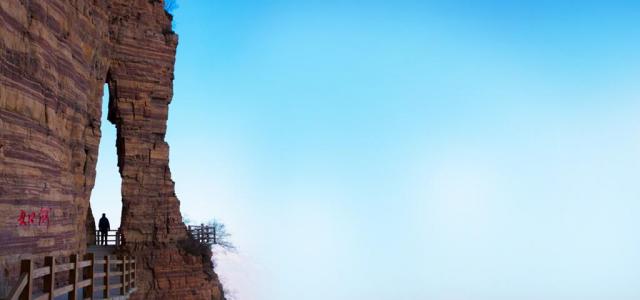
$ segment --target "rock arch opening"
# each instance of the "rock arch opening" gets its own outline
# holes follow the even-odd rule
[[[122,214],[122,193],[121,191],[122,181],[118,166],[117,137],[117,127],[109,121],[109,115],[114,112],[109,109],[113,102],[113,95],[109,88],[109,84],[105,83],[103,89],[101,123],[101,133],[96,170],[95,184],[90,196],[90,208],[87,221],[88,234],[98,229],[98,222],[104,212],[109,221],[111,230],[116,230],[120,227]],[[87,243],[96,242],[90,236]],[[89,225],[93,221],[95,225]]]

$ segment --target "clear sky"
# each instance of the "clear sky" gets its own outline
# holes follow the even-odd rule
[[[227,224],[239,253],[218,255],[217,271],[236,300],[423,300],[495,300],[640,299],[640,183],[640,5],[627,1],[210,1],[179,1],[174,27],[180,37],[167,139],[171,146],[171,167],[183,213],[196,223],[216,218]],[[119,196],[113,126],[105,121],[92,206],[120,215],[111,198]]]

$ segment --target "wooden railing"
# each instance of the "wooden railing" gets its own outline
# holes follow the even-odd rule
[[[213,245],[215,242],[215,232],[214,227],[202,224],[200,226],[196,225],[188,225],[188,231],[192,234],[193,238],[201,243],[209,245]]]
[[[107,299],[113,296],[122,296],[127,297],[136,290],[135,280],[136,276],[136,266],[135,259],[128,256],[121,256],[114,259],[108,256],[101,260],[95,259],[94,253],[87,253],[81,261],[77,255],[70,255],[70,263],[56,264],[54,257],[48,256],[44,258],[44,267],[34,268],[34,260],[21,260],[21,273],[18,283],[10,293],[9,300],[35,300],[54,299],[58,297],[67,295],[69,299],[77,299],[81,294],[81,299]],[[58,273],[68,272],[67,284],[63,286],[57,286],[61,279]],[[97,266],[102,266],[102,272],[97,272]],[[36,290],[33,286],[42,286],[42,290]],[[102,290],[99,297],[93,297]],[[42,285],[35,280],[43,280]],[[115,294],[111,291],[115,289],[119,290]],[[102,281],[102,285],[97,285],[98,281]],[[111,270],[116,266],[116,271]]]
[[[105,244],[102,244],[102,240],[101,238],[102,234],[100,231],[96,231],[95,234],[95,245],[104,245],[117,246],[121,246],[124,240],[123,236],[120,230],[111,230],[107,232],[106,237]]]

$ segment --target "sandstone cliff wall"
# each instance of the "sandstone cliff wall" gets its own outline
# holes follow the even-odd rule
[[[222,293],[217,277],[211,270],[210,253],[193,253],[182,242],[187,236],[181,217],[168,162],[169,148],[164,139],[169,106],[172,96],[172,85],[177,36],[172,32],[170,16],[163,11],[162,2],[155,0],[0,0],[0,281],[13,281],[19,260],[29,256],[54,255],[58,256],[85,251],[89,199],[94,183],[100,135],[101,103],[103,84],[108,83],[110,91],[108,118],[117,128],[117,147],[122,185],[122,229],[127,239],[128,250],[139,259],[139,291],[134,298],[151,298],[222,299]]]

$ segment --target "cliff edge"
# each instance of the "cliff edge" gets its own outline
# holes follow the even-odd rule
[[[168,107],[173,95],[172,85],[178,36],[171,30],[171,16],[164,11],[162,2],[158,0],[58,0],[54,1],[2,0],[0,6],[0,193],[0,281],[15,282],[20,260],[27,257],[50,255],[59,256],[86,251],[90,195],[94,184],[102,113],[108,113],[108,118],[117,128],[118,165],[122,179],[122,231],[126,238],[126,250],[139,261],[138,290],[133,299],[224,299],[222,289],[211,263],[211,252],[196,253],[184,245],[188,238],[180,212],[169,167],[169,147],[165,140]],[[101,112],[103,87],[106,82],[110,88],[109,112]],[[29,224],[21,224],[19,216],[24,213]],[[43,210],[47,216],[46,222],[40,220]]]

